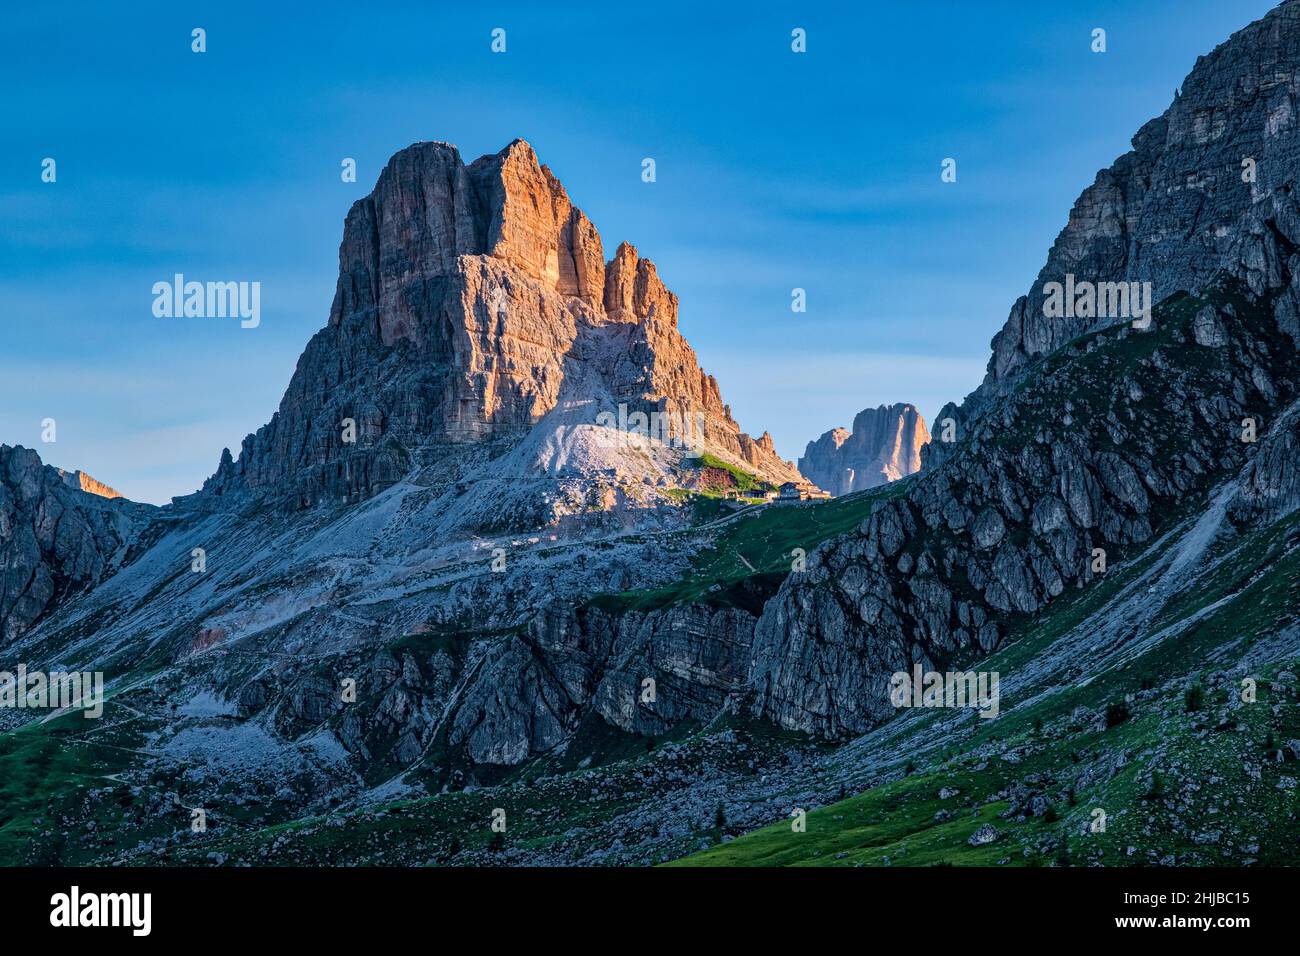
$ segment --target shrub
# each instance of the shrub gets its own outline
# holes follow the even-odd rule
[[[1143,797],[1147,800],[1155,800],[1160,798],[1164,793],[1164,780],[1161,774],[1157,771],[1153,771],[1149,790]]]
[[[1130,718],[1131,714],[1130,708],[1126,702],[1121,701],[1113,703],[1107,705],[1105,715],[1107,729],[1112,728],[1122,723]]]

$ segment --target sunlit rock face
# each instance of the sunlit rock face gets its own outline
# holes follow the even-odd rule
[[[810,443],[798,464],[801,473],[830,494],[838,496],[875,487],[915,473],[921,469],[921,449],[930,439],[923,417],[912,404],[898,403],[894,405],[865,409],[856,416],[851,430],[836,428]]]
[[[66,471],[58,469],[59,474],[68,486],[102,497],[110,499],[122,497],[121,493],[82,471]]]
[[[776,455],[769,435],[753,440],[734,423],[713,377],[706,374],[677,328],[677,298],[662,282],[653,263],[624,242],[607,262],[599,233],[525,141],[516,140],[499,153],[465,164],[452,144],[417,143],[392,157],[370,195],[354,204],[345,222],[338,283],[327,325],[309,341],[275,417],[245,441],[237,459],[224,460],[206,490],[222,494],[234,488],[269,489],[308,505],[323,496],[366,497],[404,477],[421,449],[456,454],[448,445],[519,440],[562,403],[590,405],[592,421],[600,409],[623,401],[646,412],[698,416],[707,446],[770,481],[792,480],[796,470]],[[356,443],[346,441],[344,420],[354,422]]]

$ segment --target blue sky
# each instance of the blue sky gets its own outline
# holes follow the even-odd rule
[[[343,217],[393,152],[419,139],[455,142],[468,161],[523,136],[600,229],[608,253],[625,238],[652,260],[681,301],[681,327],[746,431],[771,431],[783,456],[797,458],[806,443],[868,405],[911,400],[929,420],[946,400],[962,398],[981,380],[991,338],[1037,272],[1077,193],[1125,150],[1139,125],[1164,110],[1195,59],[1273,6],[1266,0],[1154,0],[1111,2],[863,2],[849,4],[744,4],[709,13],[703,4],[316,4],[291,13],[264,3],[24,5],[6,12],[0,51],[5,114],[0,130],[0,442],[36,447],[50,464],[85,470],[136,499],[159,502],[195,490],[229,448],[271,417],[309,335],[324,324],[333,294]],[[263,322],[250,330],[229,319],[155,319],[150,288],[180,271],[193,278],[260,281]],[[358,183],[340,182],[341,158],[357,159]],[[806,28],[808,53],[790,52],[791,28]],[[791,288],[807,289],[807,313],[790,312]],[[41,444],[41,419],[58,421],[57,444]],[[206,28],[208,52],[191,53],[191,28]],[[939,181],[944,157],[958,159],[957,183]],[[1090,52],[1092,28],[1107,29],[1107,53]],[[57,159],[57,183],[41,183],[42,158]],[[506,29],[507,53],[490,52],[492,28]],[[656,158],[657,183],[641,182],[641,159]]]

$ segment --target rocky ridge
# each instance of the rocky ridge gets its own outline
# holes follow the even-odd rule
[[[96,488],[112,491],[78,472],[71,474],[42,464],[39,455],[32,449],[0,445],[0,644],[8,644],[26,632],[59,602],[93,587],[113,573],[125,557],[126,545],[147,521],[151,507],[121,500],[115,492],[107,496]]]
[[[1073,275],[1076,282],[1151,282],[1154,303],[1180,291],[1198,291],[1223,268],[1252,273],[1251,288],[1257,294],[1275,286],[1277,256],[1270,221],[1276,201],[1288,206],[1300,163],[1297,104],[1300,93],[1300,3],[1286,0],[1264,17],[1244,28],[1197,61],[1165,113],[1144,125],[1132,139],[1133,149],[1101,172],[1075,203],[1030,291],[1013,304],[1007,321],[991,342],[992,354],[983,384],[960,405],[946,405],[934,423],[937,432],[948,418],[960,429],[972,429],[997,398],[1010,393],[1027,369],[1075,337],[1097,327],[1128,321],[1121,317],[1046,317],[1044,285]],[[941,459],[949,448],[933,443],[927,450],[927,468]]]
[[[60,475],[68,486],[92,494],[109,499],[124,497],[121,493],[106,485],[82,471],[66,471],[58,469]]]
[[[1234,482],[1233,509],[1278,517],[1292,507],[1293,401],[1296,393],[1300,224],[1295,194],[1300,165],[1295,106],[1300,89],[1300,4],[1289,0],[1199,60],[1167,112],[1141,128],[1128,152],[1082,193],[1028,296],[1020,298],[996,337],[985,383],[960,406],[946,406],[935,425],[940,432],[951,418],[957,440],[926,445],[923,477],[849,536],[814,554],[807,577],[792,576],[765,609],[755,635],[757,710],[787,726],[831,734],[860,732],[884,720],[891,712],[883,689],[890,673],[920,662],[928,666],[999,646],[1003,616],[1033,614],[1059,595],[1090,580],[1094,548],[1116,553],[1148,540],[1192,499],[1205,503],[1215,483]],[[1158,308],[1151,329],[1139,330],[1126,318],[1047,318],[1043,285],[1068,275],[1087,281],[1149,280]],[[1247,420],[1258,430],[1259,442],[1242,440]]]
[[[1160,313],[1166,328],[1145,333],[1123,326],[1094,334],[1061,350],[1032,375],[1016,396],[1002,401],[940,468],[922,475],[904,494],[887,501],[855,532],[810,554],[807,573],[788,578],[756,624],[751,677],[757,711],[789,727],[835,736],[863,732],[893,715],[888,695],[889,676],[918,664],[931,671],[999,648],[1011,623],[1039,613],[1052,601],[1095,580],[1098,553],[1114,564],[1174,525],[1194,506],[1207,507],[1218,483],[1251,482],[1265,466],[1264,486],[1283,480],[1278,462],[1294,435],[1270,426],[1258,443],[1243,440],[1243,421],[1276,422],[1295,399],[1300,382],[1292,341],[1276,325],[1269,306],[1207,291],[1203,297],[1186,297]],[[1209,314],[1234,323],[1234,338],[1215,347],[1197,344],[1192,329],[1197,317]],[[834,680],[813,680],[813,674],[834,674]]]

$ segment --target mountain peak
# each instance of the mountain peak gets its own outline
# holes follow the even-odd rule
[[[564,428],[564,442],[578,441],[602,410],[617,406],[700,422],[707,449],[770,481],[792,480],[798,473],[776,455],[769,437],[753,440],[733,422],[717,388],[677,329],[678,298],[664,285],[653,262],[624,241],[606,263],[600,234],[524,139],[466,165],[454,145],[420,142],[397,152],[384,167],[371,194],[350,207],[340,248],[340,272],[328,323],[307,345],[277,413],[268,424],[245,440],[237,462],[222,465],[204,489],[220,495],[230,488],[275,489],[305,507],[327,496],[355,500],[391,485],[428,460],[445,460],[452,446],[521,440],[537,427]],[[563,403],[591,409],[591,421],[541,425]],[[609,455],[568,450],[561,460],[609,463]],[[354,441],[343,438],[343,421],[354,422]],[[557,438],[537,441],[537,446],[556,447]]]
[[[1254,241],[1241,246],[1243,235],[1268,232],[1267,220],[1290,216],[1295,171],[1300,162],[1300,142],[1294,134],[1298,123],[1293,77],[1300,54],[1300,2],[1287,0],[1198,59],[1165,112],[1144,124],[1132,138],[1132,149],[1099,173],[1077,198],[1039,273],[1026,294],[1016,300],[1002,329],[995,335],[985,380],[962,407],[947,406],[939,414],[969,426],[998,398],[1009,393],[1035,363],[1084,332],[1129,319],[1129,314],[1049,316],[1044,309],[1048,283],[1128,283],[1151,283],[1148,308],[1178,291],[1198,292],[1222,269],[1247,274],[1270,261]],[[1258,294],[1266,283],[1257,278],[1250,288]],[[1274,201],[1287,208],[1276,214],[1268,208]]]
[[[909,403],[865,409],[855,416],[852,431],[837,427],[809,443],[799,463],[799,471],[830,494],[837,496],[878,486],[915,473],[921,469],[920,449],[929,441],[929,434],[924,421],[915,406]]]

